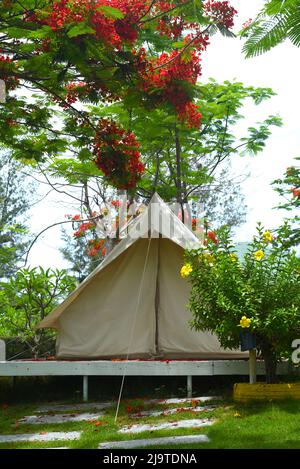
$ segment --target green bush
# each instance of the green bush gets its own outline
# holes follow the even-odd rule
[[[243,258],[239,259],[236,247],[232,243],[229,230],[224,227],[215,233],[209,232],[206,246],[198,250],[189,251],[186,255],[187,262],[182,271],[182,275],[189,277],[192,285],[191,296],[189,305],[193,315],[192,327],[198,330],[209,330],[217,335],[223,347],[230,348],[238,348],[240,341],[240,331],[247,330],[255,334],[257,345],[265,361],[267,382],[274,382],[276,378],[276,363],[282,357],[289,357],[292,351],[291,346],[292,341],[300,336],[300,260],[295,251],[287,247],[290,234],[290,226],[286,223],[272,234],[259,224],[257,228],[257,233]]]

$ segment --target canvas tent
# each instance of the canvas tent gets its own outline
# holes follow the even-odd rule
[[[188,322],[191,318],[191,314],[187,308],[190,288],[188,281],[180,276],[180,269],[183,263],[184,249],[199,246],[199,242],[195,235],[187,228],[156,193],[148,207],[129,228],[128,236],[121,241],[85,281],[60,305],[40,323],[39,327],[50,327],[58,329],[57,350],[57,358],[115,358],[119,357],[142,358],[158,357],[163,358],[237,358],[244,355],[237,351],[225,350],[221,348],[217,338],[208,332],[196,332],[189,327]]]

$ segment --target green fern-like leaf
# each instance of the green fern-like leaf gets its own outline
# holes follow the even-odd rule
[[[300,47],[300,5],[298,5],[291,13],[289,18],[288,25],[288,37],[295,46]]]
[[[261,23],[254,24],[251,29],[250,35],[245,44],[243,50],[247,58],[253,57],[261,54],[268,51],[280,43],[285,39],[287,34],[288,20],[288,15],[276,15],[275,17]]]

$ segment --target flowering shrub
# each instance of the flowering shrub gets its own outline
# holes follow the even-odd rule
[[[292,340],[300,336],[300,260],[295,251],[287,248],[285,244],[291,230],[287,223],[277,230],[276,235],[258,224],[257,233],[243,258],[239,260],[236,248],[231,242],[229,230],[225,227],[217,231],[218,244],[210,236],[207,240],[207,246],[187,253],[187,262],[190,267],[189,272],[185,271],[192,285],[190,308],[193,314],[192,327],[198,330],[208,330],[217,334],[222,346],[233,349],[239,347],[241,327],[255,334],[257,346],[265,361],[267,382],[274,382],[277,362],[281,357],[290,356]]]

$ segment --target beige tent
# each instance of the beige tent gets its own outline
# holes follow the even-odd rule
[[[188,321],[192,318],[187,306],[190,288],[188,281],[182,278],[179,273],[183,262],[184,249],[199,246],[199,241],[194,235],[172,212],[159,196],[155,193],[148,207],[129,228],[128,234],[84,282],[59,306],[40,323],[39,327],[52,327],[58,329],[57,354],[58,358],[114,358],[118,357],[145,358],[155,357],[168,358],[237,358],[243,356],[240,351],[231,351],[222,349],[216,337],[207,332],[197,332],[189,328]]]

